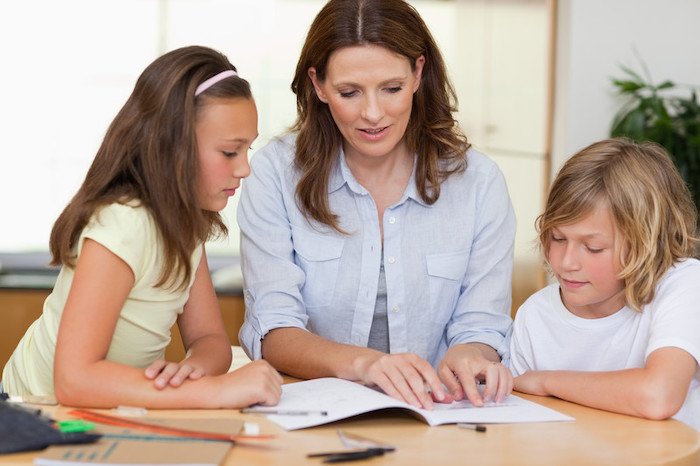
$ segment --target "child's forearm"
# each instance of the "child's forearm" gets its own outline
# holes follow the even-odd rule
[[[187,350],[187,356],[183,362],[201,370],[206,375],[215,375],[222,374],[228,371],[231,365],[232,359],[231,343],[227,336],[221,335],[207,335],[194,341]]]
[[[144,377],[143,370],[108,361],[99,361],[81,369],[80,373],[74,371],[55,378],[55,391],[58,401],[63,405],[79,407],[108,408],[120,405],[141,406],[152,408],[176,408],[181,407],[204,408],[215,407],[215,396],[208,378],[190,381],[177,388],[169,387],[157,390],[152,381]]]
[[[664,385],[664,381],[659,381],[650,375],[648,369],[641,368],[606,372],[557,371],[538,371],[527,373],[515,379],[515,390],[533,393],[532,386],[538,386],[543,390],[540,394],[554,396],[565,400],[599,409],[651,419],[665,419],[675,414],[683,403],[685,395]]]

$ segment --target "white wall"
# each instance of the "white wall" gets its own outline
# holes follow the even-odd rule
[[[656,83],[669,79],[678,83],[700,85],[700,0],[558,0],[558,25],[556,61],[556,83],[552,169],[556,171],[566,159],[578,150],[595,141],[608,136],[613,116],[623,101],[616,94],[610,78],[622,77],[620,63],[641,73],[640,58],[644,61]]]

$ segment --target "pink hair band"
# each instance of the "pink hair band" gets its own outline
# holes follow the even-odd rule
[[[222,80],[227,78],[231,76],[237,76],[237,72],[233,70],[225,70],[204,81],[196,88],[195,93],[195,97],[199,95],[212,86]]]

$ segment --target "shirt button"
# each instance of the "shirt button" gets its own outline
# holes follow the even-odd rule
[[[392,312],[396,313],[399,312],[399,306],[396,305],[392,307]]]
[[[393,264],[397,261],[396,260],[393,256],[388,258],[388,262],[391,264]]]
[[[396,218],[392,216],[392,217],[389,218],[389,223],[391,224],[395,224],[396,222]]]

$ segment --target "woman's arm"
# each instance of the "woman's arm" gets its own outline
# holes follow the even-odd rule
[[[378,386],[387,394],[417,407],[432,408],[433,404],[428,388],[432,391],[436,400],[446,402],[453,401],[444,390],[436,372],[428,362],[414,354],[386,354],[372,349],[333,342],[305,330],[294,328],[279,328],[271,331],[266,335],[262,343],[263,357],[279,370],[293,376],[303,378],[314,378],[331,376]]]
[[[438,373],[442,381],[455,399],[467,398],[474,405],[481,406],[485,400],[502,400],[511,392],[513,385],[512,375],[508,369],[500,363],[502,355],[507,355],[507,345],[505,337],[512,323],[510,316],[511,294],[511,282],[515,228],[515,216],[503,175],[493,162],[487,164],[474,157],[471,163],[484,163],[478,170],[481,175],[477,178],[478,184],[475,190],[474,232],[466,272],[462,280],[461,292],[446,329],[449,350],[438,366]],[[483,398],[477,389],[476,380],[486,382]]]
[[[526,393],[544,396],[553,396],[569,401],[599,409],[651,419],[665,419],[674,415],[684,403],[690,383],[697,368],[697,362],[687,351],[674,347],[665,347],[653,351],[647,359],[645,367],[605,372],[555,371],[531,371],[515,378],[515,390]]]
[[[274,404],[279,400],[281,377],[265,362],[246,366],[237,372],[194,380],[176,388],[169,386],[159,391],[144,374],[144,370],[105,360],[123,304],[134,283],[134,275],[127,264],[99,243],[86,238],[76,267],[74,277],[59,327],[54,364],[54,376],[55,394],[60,403],[71,406],[112,407],[122,404],[155,408],[198,408],[239,407],[255,403]]]

